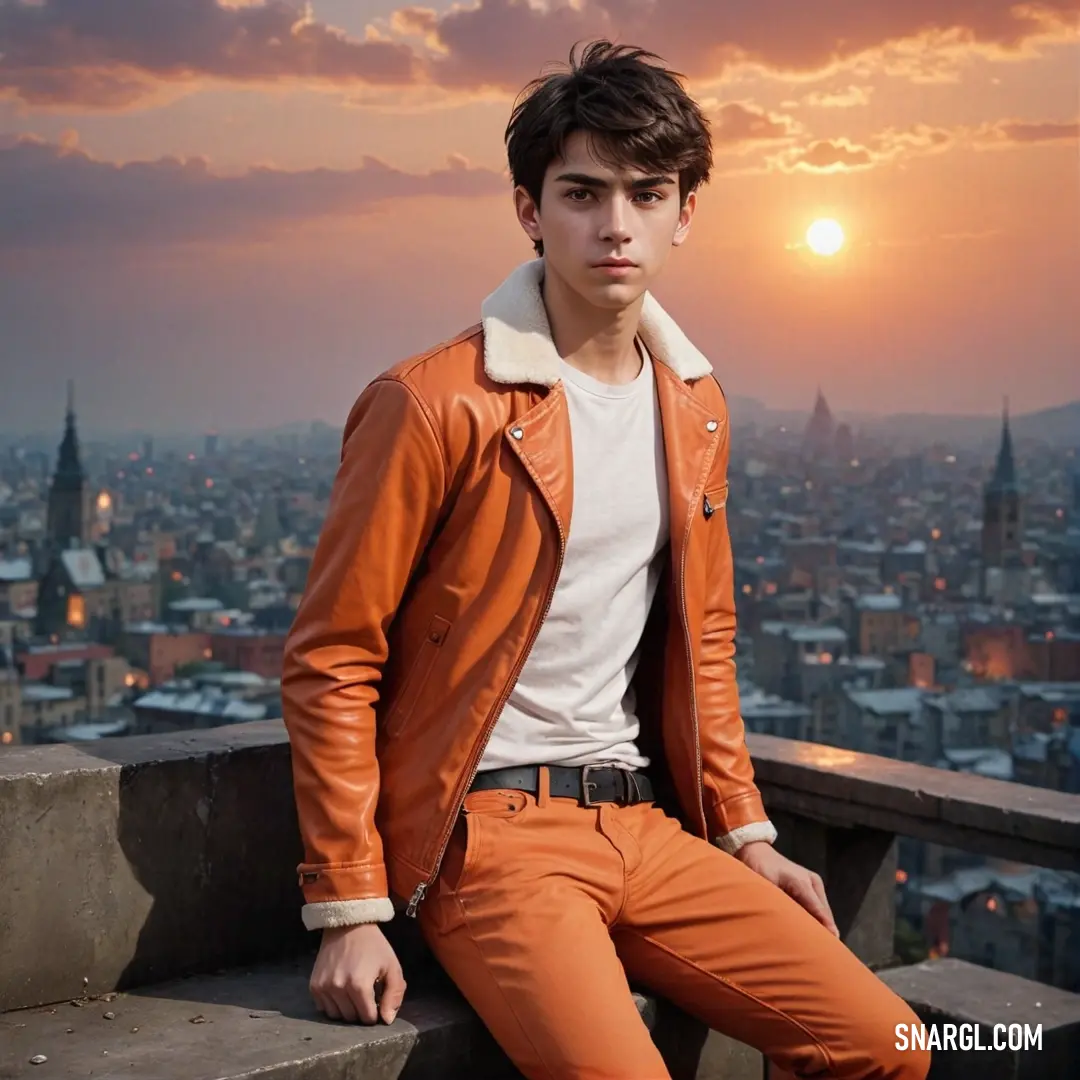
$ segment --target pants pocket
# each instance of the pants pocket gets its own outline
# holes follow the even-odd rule
[[[440,891],[458,893],[466,885],[484,850],[486,832],[500,822],[520,818],[529,806],[529,797],[518,790],[482,790],[473,792],[466,796],[440,869]]]

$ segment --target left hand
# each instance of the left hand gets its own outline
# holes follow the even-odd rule
[[[751,869],[774,884],[794,899],[839,939],[840,934],[830,909],[821,877],[781,855],[769,843],[759,841],[746,844],[737,852],[736,857]]]

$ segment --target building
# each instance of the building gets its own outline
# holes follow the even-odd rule
[[[923,759],[925,742],[922,709],[925,692],[913,687],[876,689],[846,689],[841,702],[837,734],[839,744],[847,748],[888,757],[914,761]]]
[[[820,460],[831,456],[836,428],[836,423],[824,395],[819,386],[813,410],[803,435],[803,453],[805,457],[814,460]]]
[[[210,633],[149,621],[141,621],[125,625],[119,648],[135,667],[146,673],[149,685],[158,685],[176,677],[178,668],[208,660],[212,657]]]
[[[865,593],[846,600],[845,606],[847,631],[859,654],[871,656],[885,656],[892,652],[914,644],[918,633],[918,624],[904,611],[901,597],[894,593]]]
[[[56,551],[38,584],[38,604],[34,630],[43,637],[73,637],[114,643],[126,624],[152,618],[158,605],[158,587],[154,579],[124,578],[107,572],[98,551],[90,547]]]
[[[32,560],[26,556],[12,559],[0,559],[0,613],[5,610],[14,614],[31,611],[36,603],[38,586],[34,577]]]
[[[75,422],[73,382],[69,381],[64,434],[59,448],[57,464],[48,496],[46,529],[49,540],[59,549],[88,546],[92,539],[91,529],[93,508],[88,481],[81,462]]]
[[[282,718],[280,683],[249,672],[213,670],[171,682],[155,688],[137,698],[132,705],[135,715],[134,732],[140,734],[213,727],[258,720]]]
[[[767,693],[777,695],[786,700],[801,701],[802,667],[808,657],[813,656],[819,662],[830,664],[847,653],[847,636],[843,629],[835,626],[778,620],[764,620],[753,638],[755,682]]]
[[[1017,601],[1030,592],[1027,586],[1027,575],[1023,566],[1023,508],[1020,488],[1017,479],[1007,406],[1003,415],[1001,440],[993,474],[983,490],[983,514],[981,534],[981,568],[980,593],[983,599],[1006,603]]]
[[[93,533],[93,502],[80,457],[73,402],[73,392],[70,382],[64,434],[59,448],[57,466],[49,492],[46,535],[40,561],[33,631],[42,638],[114,641],[125,623],[154,617],[158,603],[158,588],[153,578],[121,577]]]

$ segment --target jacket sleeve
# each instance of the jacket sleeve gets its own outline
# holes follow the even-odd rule
[[[754,772],[746,742],[736,678],[735,649],[736,618],[733,557],[725,507],[717,516],[715,524],[723,524],[723,532],[712,538],[707,573],[707,591],[697,692],[707,817],[717,845],[732,854],[751,841],[775,842],[777,832],[768,818],[754,779]],[[725,404],[723,411],[724,422],[717,463],[726,485],[730,449],[730,425]]]
[[[437,521],[446,488],[445,460],[428,411],[407,385],[391,376],[370,383],[353,406],[344,429],[340,462],[303,596],[285,644],[282,683],[283,718],[290,740],[294,789],[304,856],[297,869],[305,902],[301,917],[309,929],[392,919],[382,842],[374,823],[380,780],[375,748],[375,701],[388,650],[386,634],[411,576]]]

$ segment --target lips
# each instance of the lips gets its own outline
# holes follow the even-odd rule
[[[600,267],[634,267],[636,264],[629,260],[621,259],[607,259],[593,265]]]

